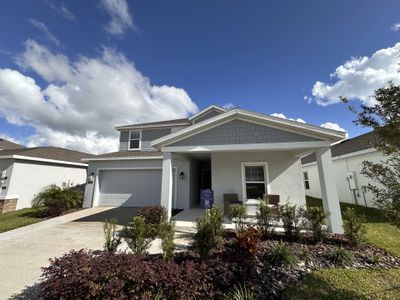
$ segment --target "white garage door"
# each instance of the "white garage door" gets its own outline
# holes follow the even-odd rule
[[[157,169],[145,169],[141,170],[104,170],[100,172],[100,189],[99,206],[116,206],[139,207],[147,205],[160,205],[161,193],[161,170]]]

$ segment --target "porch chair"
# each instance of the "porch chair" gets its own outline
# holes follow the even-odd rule
[[[225,216],[227,216],[229,215],[230,207],[234,205],[241,205],[244,203],[238,199],[238,194],[234,193],[225,193],[227,194],[223,194],[223,204],[224,202],[223,209],[224,210],[223,212]]]
[[[280,200],[280,195],[270,194],[264,194],[263,196],[263,200],[268,204],[271,210],[271,215],[277,220],[279,220],[280,212],[279,204]]]

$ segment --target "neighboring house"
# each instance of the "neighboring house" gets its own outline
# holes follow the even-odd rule
[[[48,147],[26,148],[21,147],[16,149],[0,150],[0,171],[1,175],[0,184],[1,188],[0,193],[0,212],[3,212],[32,206],[32,202],[36,195],[45,187],[52,184],[60,185],[65,183],[71,186],[85,183],[87,175],[87,163],[83,163],[81,159],[88,156],[89,154],[57,147]]]
[[[373,195],[366,188],[368,184],[373,182],[361,174],[362,162],[366,160],[369,161],[378,162],[384,159],[384,156],[374,148],[373,144],[377,141],[377,136],[374,132],[370,132],[351,139],[348,139],[332,146],[332,151],[334,172],[334,176],[339,196],[340,201],[343,202],[367,206],[373,206],[374,202]],[[315,155],[313,154],[302,158],[303,177],[306,195],[314,197],[321,198],[321,192],[316,160]]]
[[[186,209],[199,206],[199,194],[201,189],[213,189],[215,205],[222,205],[224,193],[236,193],[244,201],[263,198],[263,194],[279,194],[283,203],[287,201],[300,205],[305,205],[304,186],[301,177],[300,157],[315,151],[320,159],[320,167],[326,179],[323,185],[325,192],[325,208],[331,212],[329,223],[331,229],[336,232],[341,232],[341,218],[337,192],[331,178],[332,163],[330,153],[330,144],[344,139],[344,133],[319,127],[239,109],[227,111],[215,106],[211,106],[188,119],[181,119],[116,127],[120,134],[120,151],[87,158],[89,179],[85,192],[84,207],[99,206],[127,206],[140,207],[146,205],[161,205],[166,207],[169,218],[173,208]]]

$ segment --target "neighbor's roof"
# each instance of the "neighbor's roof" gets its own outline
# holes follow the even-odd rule
[[[24,157],[29,158],[34,158],[59,161],[75,163],[82,163],[82,158],[90,156],[91,154],[86,153],[68,149],[56,147],[36,147],[34,148],[26,148],[3,150],[0,151],[0,158],[16,158],[23,159]]]
[[[87,156],[82,160],[85,161],[108,160],[119,160],[117,159],[124,160],[134,159],[136,158],[140,159],[153,158],[157,158],[162,157],[162,153],[159,151],[144,151],[136,150],[134,151],[121,151],[109,153],[102,154],[98,155]]]
[[[335,157],[367,149],[373,148],[374,143],[378,141],[378,137],[372,130],[371,132],[355,137],[351,139],[348,139],[336,144],[331,147],[332,157]],[[316,161],[315,153],[313,153],[307,156],[306,156],[301,159],[301,163],[304,164],[310,163]]]
[[[6,140],[2,138],[0,138],[0,150],[16,149],[25,148],[25,147],[19,144]]]
[[[120,126],[115,127],[115,129],[120,130],[127,129],[142,128],[157,127],[161,127],[166,126],[164,127],[171,126],[185,126],[193,124],[188,120],[190,119],[187,118],[179,118],[181,119],[176,119],[161,121],[156,122],[140,123],[130,125]]]

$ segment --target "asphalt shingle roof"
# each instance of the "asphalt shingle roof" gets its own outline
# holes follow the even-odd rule
[[[373,131],[368,133],[349,139],[343,141],[339,143],[334,145],[331,147],[332,157],[334,157],[359,151],[373,147],[374,143],[378,141],[378,137]],[[310,163],[316,161],[315,153],[314,153],[302,158],[301,161],[302,164]]]
[[[132,125],[117,126],[116,128],[120,129],[133,127],[147,126],[170,125],[180,123],[178,124],[182,123],[182,125],[190,125],[192,124],[189,120],[188,118],[182,118],[180,119],[175,119],[162,121],[154,122],[142,123],[130,124]]]
[[[25,148],[25,147],[21,145],[4,139],[0,138],[0,150],[16,149]]]
[[[40,158],[72,162],[82,163],[82,158],[84,158],[93,155],[86,153],[77,151],[63,148],[55,147],[37,147],[33,148],[24,148],[16,149],[0,150],[0,156],[7,156],[16,155],[23,156]]]
[[[84,157],[87,158],[109,158],[128,157],[151,157],[160,156],[162,155],[160,151],[120,151],[116,152],[108,153],[97,155],[91,155]]]

